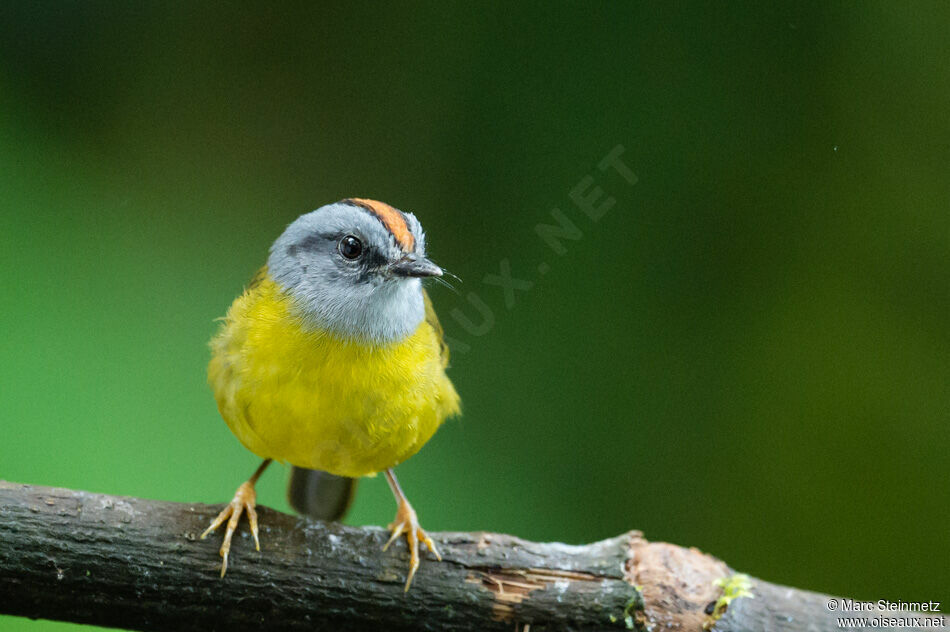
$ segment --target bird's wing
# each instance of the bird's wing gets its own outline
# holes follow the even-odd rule
[[[425,309],[425,319],[435,332],[439,341],[440,349],[440,358],[443,369],[449,366],[449,348],[446,342],[443,329],[439,321],[427,292],[423,289],[423,294]]]
[[[258,286],[267,276],[268,270],[267,266],[265,265],[258,270],[251,279],[246,287],[247,290],[252,290]]]

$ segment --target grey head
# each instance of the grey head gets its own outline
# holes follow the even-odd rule
[[[269,275],[288,292],[306,322],[315,328],[328,331],[342,338],[374,343],[388,343],[402,339],[412,334],[426,316],[420,278],[441,275],[442,270],[426,258],[424,232],[415,216],[374,200],[352,198],[324,206],[296,219],[272,245],[268,261]]]

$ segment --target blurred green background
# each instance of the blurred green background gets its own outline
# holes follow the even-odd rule
[[[322,7],[196,6],[186,3],[14,2],[0,7],[0,254],[3,266],[0,354],[0,478],[178,501],[226,502],[257,463],[221,422],[204,377],[213,324],[264,259],[269,244],[296,215],[346,196],[374,197],[416,213],[427,229],[432,257],[461,278],[457,294],[436,284],[430,294],[456,347],[451,375],[463,397],[465,417],[450,422],[398,472],[425,525],[430,530],[496,530],[533,539],[588,542],[638,527],[649,537],[702,548],[736,568],[776,582],[867,599],[950,600],[950,343],[950,227],[949,4],[901,3],[679,6],[517,4]],[[395,506],[381,477],[365,481],[348,523],[386,524]],[[617,202],[596,224],[579,212],[568,193],[587,174]],[[583,232],[559,257],[534,232],[556,206]],[[508,308],[501,288],[482,282],[505,258],[515,276],[536,283]],[[490,306],[495,323],[485,335],[474,336],[451,315],[454,308],[478,321],[469,292]],[[260,503],[286,510],[284,472],[273,470],[259,484]],[[617,144],[640,181],[634,186],[595,166]],[[0,617],[0,629],[66,629],[69,625]],[[231,563],[240,565],[246,541],[240,540]]]

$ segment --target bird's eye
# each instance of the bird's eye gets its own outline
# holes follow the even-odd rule
[[[347,259],[354,260],[360,257],[363,252],[363,244],[358,238],[352,235],[347,235],[339,243],[339,250],[342,256]]]

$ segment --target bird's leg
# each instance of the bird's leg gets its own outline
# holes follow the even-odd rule
[[[418,544],[420,539],[439,561],[442,559],[429,535],[420,527],[416,513],[401,489],[392,469],[387,469],[385,473],[389,484],[398,504],[395,520],[388,527],[392,534],[383,548],[384,552],[399,536],[405,534],[408,540],[410,555],[410,567],[405,587],[405,591],[409,590],[413,578],[419,566]]]
[[[252,534],[255,541],[256,550],[260,552],[260,545],[258,533],[258,525],[256,509],[256,493],[254,487],[258,479],[273,460],[268,458],[264,460],[251,477],[239,486],[231,502],[221,511],[213,522],[202,534],[199,538],[203,539],[227,520],[228,522],[223,542],[219,552],[223,559],[221,569],[221,578],[225,576],[232,536],[238,525],[242,514],[246,509]]]

